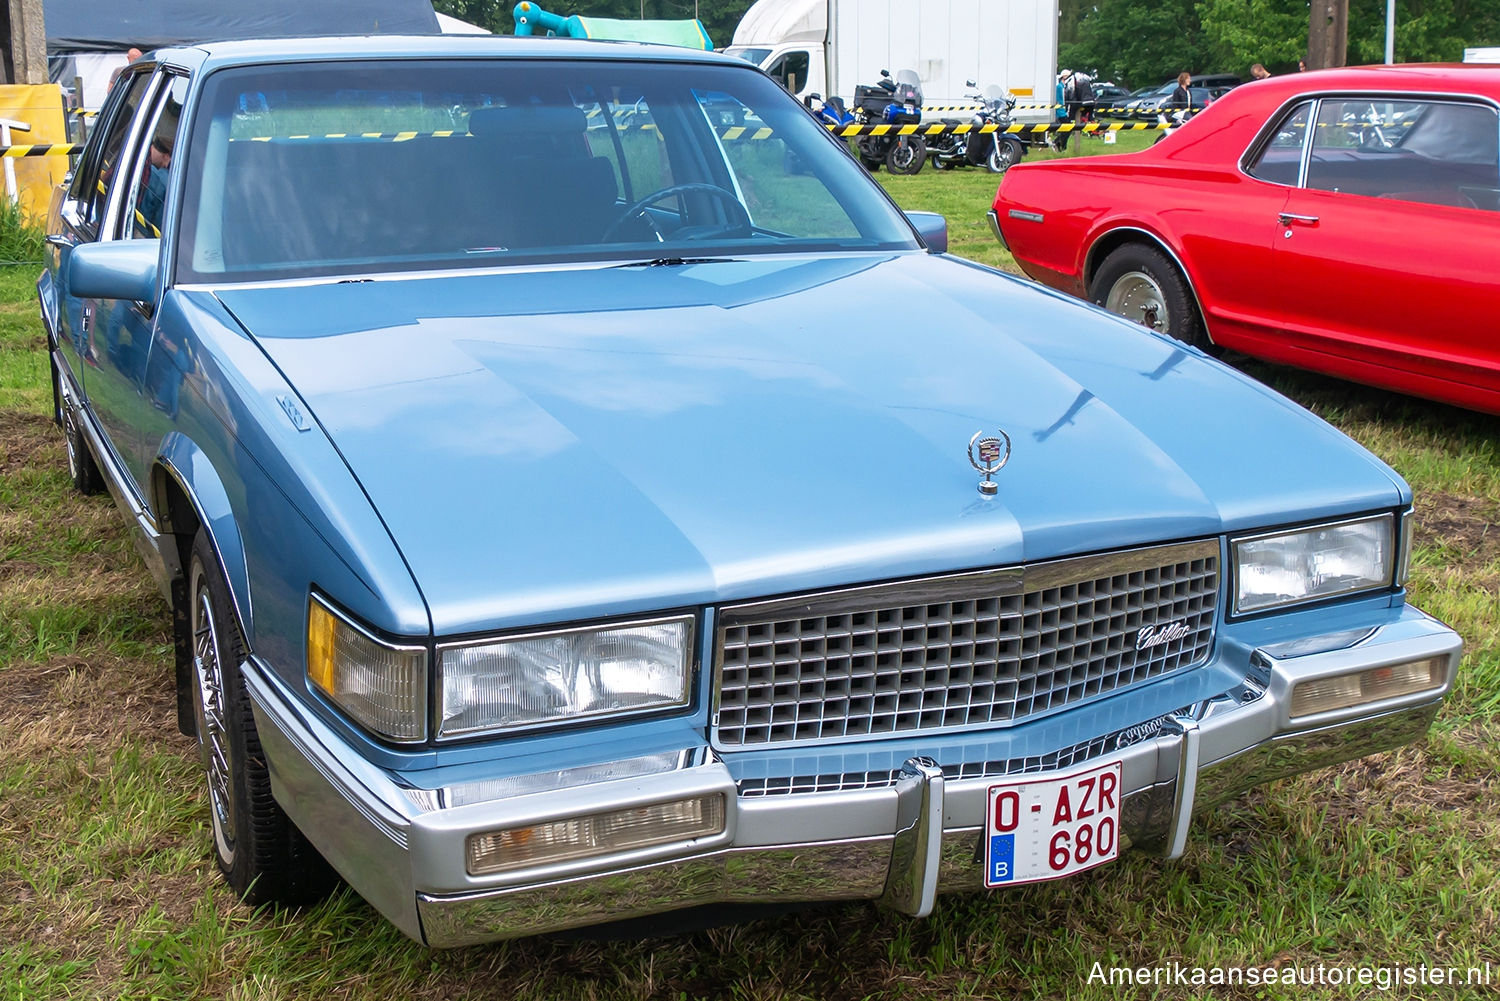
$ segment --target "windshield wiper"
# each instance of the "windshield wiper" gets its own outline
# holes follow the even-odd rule
[[[731,257],[690,257],[669,256],[628,262],[611,267],[619,268],[663,267],[726,262],[738,260]]]

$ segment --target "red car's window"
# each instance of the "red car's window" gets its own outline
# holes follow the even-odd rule
[[[1421,203],[1500,211],[1500,119],[1491,107],[1459,102],[1360,98],[1321,101],[1305,183],[1308,188]]]
[[[1313,102],[1307,101],[1295,107],[1286,115],[1256,159],[1246,167],[1247,171],[1251,176],[1270,182],[1287,185],[1296,185],[1299,173],[1301,158]]]

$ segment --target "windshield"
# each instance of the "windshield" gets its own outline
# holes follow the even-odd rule
[[[919,102],[922,100],[922,93],[920,79],[917,72],[907,69],[897,71],[895,75],[895,81],[897,85],[897,94],[902,100],[913,99]]]
[[[332,63],[223,70],[208,78],[192,129],[186,197],[178,236],[177,280],[211,282],[520,263],[703,257],[760,253],[911,249],[917,245],[905,220],[795,100],[757,70],[732,66],[597,59]]]

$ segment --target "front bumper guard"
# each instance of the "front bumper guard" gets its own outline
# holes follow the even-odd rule
[[[890,785],[835,791],[741,797],[727,764],[706,747],[580,768],[433,790],[411,788],[358,756],[333,752],[342,743],[319,719],[299,710],[266,669],[251,660],[244,670],[278,802],[350,884],[408,935],[433,946],[456,946],[632,918],[700,904],[775,903],[870,899],[910,916],[930,914],[938,893],[983,889],[980,853],[988,788],[999,776],[960,778],[961,764],[913,756]],[[1119,760],[1122,766],[1121,845],[1176,858],[1185,848],[1192,815],[1257,784],[1408,743],[1424,735],[1453,681],[1462,645],[1456,633],[1410,606],[1398,620],[1382,627],[1254,650],[1244,686],[1172,714],[1145,737],[1095,757],[1091,764]],[[725,796],[725,831],[710,837],[478,878],[465,869],[465,841],[469,834],[715,793]],[[1290,694],[1296,683],[1426,658],[1446,659],[1441,688],[1298,720],[1289,717]]]

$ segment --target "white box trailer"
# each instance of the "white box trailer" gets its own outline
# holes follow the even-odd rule
[[[963,105],[966,80],[975,80],[980,88],[995,84],[1017,96],[1021,104],[1052,104],[1056,77],[1058,0],[757,0],[742,18],[726,51],[759,65],[800,98],[812,93],[852,100],[856,86],[877,84],[881,70],[914,70],[921,78],[926,106]],[[1043,121],[1050,117],[1046,109],[1017,109],[1017,119]]]

